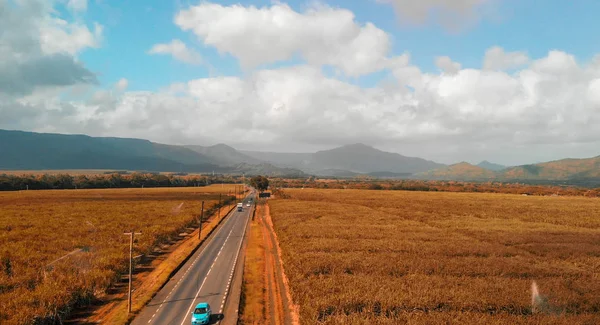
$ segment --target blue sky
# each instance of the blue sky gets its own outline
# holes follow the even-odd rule
[[[208,1],[130,0],[0,0],[0,5],[9,4],[8,10],[0,11],[0,115],[0,128],[63,133],[81,133],[97,136],[137,137],[161,143],[210,145],[223,142],[240,149],[296,152],[320,150],[360,142],[385,150],[447,163],[486,160],[510,165],[573,157],[599,156],[600,152],[600,58],[599,20],[600,1],[522,0],[455,0],[441,3],[437,0]],[[448,17],[458,17],[458,25],[449,23]]]
[[[426,72],[436,72],[435,56],[446,55],[468,68],[480,68],[485,50],[494,45],[502,46],[506,51],[525,51],[533,58],[544,57],[550,49],[566,50],[584,62],[600,51],[600,37],[597,32],[600,26],[597,15],[600,10],[600,2],[591,0],[571,1],[552,0],[544,1],[504,1],[494,5],[493,17],[453,33],[437,23],[411,24],[399,22],[390,6],[372,1],[350,1],[332,0],[323,2],[331,6],[349,9],[354,13],[359,23],[371,22],[392,35],[394,53],[410,52],[413,63]],[[97,72],[103,85],[108,87],[124,76],[129,80],[130,89],[155,91],[171,83],[218,75],[238,75],[242,72],[236,59],[226,54],[220,55],[216,49],[206,46],[192,33],[183,31],[173,23],[175,13],[191,4],[197,4],[197,1],[171,1],[159,0],[137,1],[92,1],[88,5],[88,11],[83,15],[86,22],[96,21],[104,25],[102,48],[85,50],[80,57],[92,71]],[[207,63],[215,69],[209,69],[207,65],[190,66],[172,59],[168,56],[146,54],[153,44],[167,42],[174,38],[182,39],[199,52]],[[212,1],[224,5],[269,6],[271,1]],[[359,78],[358,83],[364,86],[373,86],[386,73],[376,73]],[[285,1],[297,11],[302,12],[307,6],[307,1]],[[280,66],[287,63],[283,62],[266,66]],[[63,15],[70,16],[67,10],[61,10]]]

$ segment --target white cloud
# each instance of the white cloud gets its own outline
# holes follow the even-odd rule
[[[247,67],[300,57],[307,63],[284,68],[257,68],[241,76],[203,78],[172,84],[157,92],[127,91],[128,81],[123,78],[107,90],[80,86],[94,82],[95,76],[76,61],[74,55],[94,43],[86,32],[77,32],[78,23],[58,21],[47,8],[35,14],[24,9],[16,13],[0,14],[0,75],[0,128],[144,138],[163,143],[227,143],[242,147],[257,146],[264,150],[320,149],[355,142],[366,142],[387,150],[449,162],[486,159],[507,164],[513,164],[575,156],[593,156],[600,153],[600,62],[597,58],[582,66],[572,54],[551,50],[545,57],[529,59],[523,52],[506,52],[498,46],[485,52],[483,69],[464,68],[446,56],[435,59],[441,73],[428,73],[411,63],[409,53],[393,56],[388,53],[389,39],[386,33],[369,24],[359,25],[350,11],[318,6],[299,14],[281,3],[265,8],[234,6],[226,7],[204,3],[179,13],[176,20],[183,28],[192,30],[207,44],[235,56]],[[324,74],[323,64],[340,69],[350,77],[382,69],[387,69],[393,82],[367,88]],[[60,30],[51,37],[74,43],[44,50],[42,24],[51,24]],[[154,50],[175,56],[183,48],[172,42]]]
[[[67,7],[74,11],[79,12],[83,12],[87,10],[87,0],[68,0],[67,5]]]
[[[115,85],[115,89],[118,91],[124,91],[127,89],[128,85],[128,80],[124,78],[121,78]]]
[[[99,48],[102,36],[103,26],[95,22],[93,32],[86,25],[79,23],[70,23],[61,19],[48,17],[41,25],[39,29],[41,46],[42,50],[45,54],[64,53],[75,55],[85,48]]]
[[[578,68],[576,60],[573,55],[560,51],[554,50],[549,52],[548,56],[537,60],[532,63],[532,68],[538,71],[547,73],[552,74],[557,74],[568,73],[577,71]]]
[[[483,68],[487,70],[504,70],[516,68],[524,65],[528,63],[529,59],[526,53],[522,52],[505,52],[503,48],[496,46],[491,48],[486,51],[483,64]]]
[[[444,72],[450,74],[456,74],[461,68],[461,64],[457,62],[452,61],[448,56],[440,56],[442,57],[437,57],[435,61],[436,66],[442,70]]]
[[[200,64],[202,61],[200,54],[188,48],[185,43],[177,39],[173,39],[170,43],[162,44],[156,44],[150,49],[148,53],[153,54],[170,54],[176,59],[183,62],[190,64]]]
[[[94,47],[99,46],[97,42],[102,32],[102,27],[96,24],[94,33],[90,32],[87,26],[81,23],[69,22],[56,18],[56,14],[49,1],[28,0],[15,2],[5,10],[0,10],[0,76],[0,94],[27,94],[40,87],[54,87],[69,86],[75,84],[96,82],[96,76],[77,61],[74,55],[87,47]]]
[[[600,78],[597,78],[590,81],[588,88],[588,96],[591,101],[596,104],[600,106]]]
[[[427,74],[411,64],[408,54],[392,60],[399,86],[363,88],[324,75],[319,68],[308,65],[277,69],[258,70],[245,77],[226,77],[204,78],[176,84],[162,92],[127,92],[120,94],[97,94],[93,100],[54,104],[53,113],[35,114],[46,111],[30,102],[22,114],[21,124],[35,130],[48,125],[60,126],[60,131],[84,132],[96,135],[131,136],[172,143],[225,142],[240,146],[255,145],[266,149],[321,148],[356,142],[368,142],[389,150],[451,162],[468,159],[474,160],[493,159],[506,163],[522,163],[563,157],[562,152],[584,156],[596,156],[600,137],[600,99],[597,95],[600,87],[600,69],[594,65],[582,66],[570,60],[571,56],[561,52],[550,52],[547,56],[512,74],[491,70],[462,69],[453,74]],[[570,72],[555,68],[557,62],[572,63]],[[12,124],[19,124],[17,113],[1,113],[11,117]],[[410,85],[413,90],[402,90],[404,85]],[[569,76],[568,83],[561,79]]]
[[[378,2],[392,4],[401,22],[405,22],[413,24],[421,24],[431,19],[435,19],[442,25],[453,30],[459,29],[477,20],[486,14],[485,7],[493,4],[496,0],[401,0],[375,0]]]
[[[296,12],[286,4],[275,3],[269,7],[258,8],[253,6],[246,7],[239,5],[226,6],[210,3],[202,3],[181,11],[176,15],[175,23],[184,30],[193,32],[206,44],[214,47],[221,52],[230,54],[237,58],[244,68],[252,68],[260,65],[293,59],[295,55],[299,55],[311,65],[330,65],[340,69],[349,76],[358,76],[370,73],[384,68],[385,60],[390,48],[389,34],[370,23],[362,25],[355,21],[354,14],[349,10],[333,8],[322,5],[316,5],[302,13]]]

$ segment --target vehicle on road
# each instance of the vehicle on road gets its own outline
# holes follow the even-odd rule
[[[243,211],[243,203],[238,203],[237,206],[237,211]]]
[[[208,303],[204,302],[196,305],[195,309],[192,313],[192,317],[191,322],[192,325],[209,324],[210,320],[211,312],[210,306]]]
[[[248,203],[247,202],[246,207],[250,207],[251,205],[252,204]]]

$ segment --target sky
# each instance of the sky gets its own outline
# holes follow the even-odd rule
[[[600,33],[600,22],[594,13],[600,12],[600,1],[588,0],[441,0],[203,1],[181,0],[0,0],[0,129],[105,136],[142,138],[161,143],[210,145],[224,142],[238,149],[289,152],[310,152],[355,143],[364,143],[386,151],[448,163],[490,161],[511,166],[567,158],[586,158],[600,155]]]

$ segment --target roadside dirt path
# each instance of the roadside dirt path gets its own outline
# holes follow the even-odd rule
[[[265,211],[259,218],[265,245],[265,280],[266,288],[265,307],[269,324],[276,325],[299,325],[298,306],[294,305],[291,296],[287,278],[285,274],[281,258],[281,252],[271,219],[269,205],[265,203],[264,207]]]

